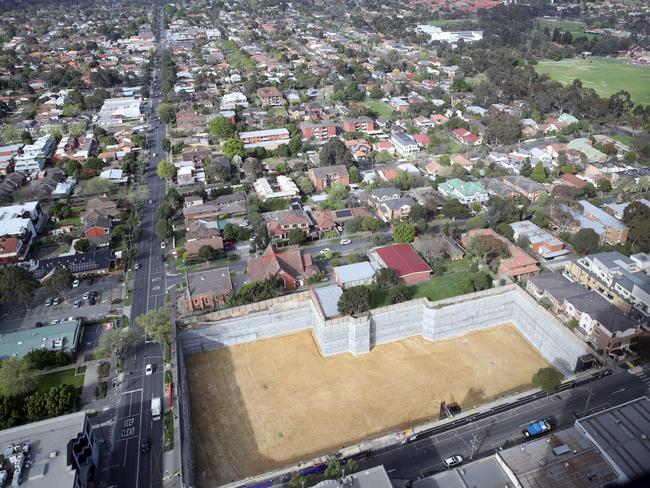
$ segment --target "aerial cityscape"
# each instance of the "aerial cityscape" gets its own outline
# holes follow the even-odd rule
[[[650,1],[641,0],[0,0],[0,487],[53,488],[593,488],[650,486]]]

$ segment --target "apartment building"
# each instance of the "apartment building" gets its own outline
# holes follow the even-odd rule
[[[290,141],[290,134],[287,128],[277,128],[279,129],[274,129],[240,132],[239,136],[243,143],[246,149],[261,147],[272,150],[277,148],[280,144],[288,144]]]
[[[46,221],[46,217],[39,202],[35,201],[0,208],[0,264],[9,264],[24,260],[38,232],[42,227]]]
[[[124,126],[138,125],[144,122],[144,114],[141,109],[141,99],[134,97],[122,97],[105,100],[95,122],[99,126],[107,130],[114,129]]]
[[[366,116],[350,119],[345,119],[343,122],[343,131],[347,133],[354,132],[372,132],[377,130],[374,120]]]
[[[245,95],[240,92],[234,92],[232,93],[224,94],[220,102],[220,110],[223,111],[235,110],[235,108],[239,106],[245,108],[249,106],[248,100]]]
[[[533,253],[541,256],[546,259],[551,259],[571,252],[565,248],[565,243],[554,235],[530,221],[522,221],[509,224],[514,233],[513,237],[516,242],[523,237],[527,238],[530,244]]]
[[[308,139],[313,139],[323,141],[337,136],[337,127],[335,123],[331,121],[321,121],[323,122],[315,123],[303,122],[300,124],[300,128],[303,138]]]
[[[564,272],[565,276],[600,294],[606,300],[641,323],[650,324],[650,277],[642,271],[648,267],[650,259],[646,253],[639,253],[628,258],[618,251],[592,254],[572,260],[567,265]]]
[[[308,172],[308,176],[318,191],[322,191],[331,187],[336,184],[340,184],[347,187],[350,183],[349,174],[345,165],[335,165],[333,166],[328,166],[312,168]]]
[[[608,244],[613,245],[626,243],[629,233],[629,229],[625,224],[606,212],[585,200],[579,201],[581,209],[566,206],[562,207],[572,216],[576,224],[572,226],[573,230],[577,230],[587,228],[593,229],[599,235],[601,244]]]
[[[299,196],[300,192],[298,188],[293,181],[288,176],[281,175],[274,178],[272,177],[260,178],[254,182],[254,189],[260,200],[265,201],[273,199],[281,199],[290,200]]]
[[[39,171],[43,169],[47,160],[52,156],[56,148],[55,140],[52,136],[46,135],[35,140],[33,144],[25,145],[22,149],[22,153],[16,155],[14,159],[14,171],[19,172],[28,172]]]
[[[282,106],[284,99],[281,92],[277,88],[273,87],[263,87],[258,89],[256,93],[261,102],[262,107],[273,107]]]

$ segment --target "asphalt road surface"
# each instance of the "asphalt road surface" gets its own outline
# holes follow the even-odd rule
[[[110,460],[110,483],[118,488],[137,487],[162,487],[163,465],[163,431],[164,417],[157,421],[153,420],[151,414],[151,399],[159,396],[163,405],[163,415],[165,410],[163,398],[164,376],[164,359],[160,345],[144,341],[144,333],[143,340],[139,341],[126,363],[125,378],[121,386],[122,391],[115,422]],[[149,137],[150,158],[144,178],[148,189],[148,197],[143,208],[141,224],[141,235],[138,245],[138,262],[140,266],[135,275],[130,324],[136,328],[136,318],[149,310],[165,306],[165,264],[162,260],[161,242],[154,232],[156,208],[165,197],[165,184],[156,174],[156,167],[163,154],[162,142],[165,136],[165,126],[155,115],[161,97],[157,85],[160,79],[160,59],[154,67],[151,91],[152,97],[152,123],[154,128]],[[153,374],[146,377],[144,370],[147,364],[153,365]],[[150,446],[149,452],[141,452],[142,442],[148,442]],[[160,26],[162,34],[164,27],[161,14]]]
[[[383,465],[395,486],[404,486],[399,483],[433,474],[444,469],[442,460],[453,455],[461,455],[468,460],[476,459],[490,455],[503,446],[511,445],[523,439],[521,432],[526,426],[536,420],[551,417],[556,423],[556,430],[572,426],[577,418],[592,413],[623,403],[647,394],[649,389],[648,384],[638,377],[623,371],[619,371],[614,374],[592,382],[587,385],[553,395],[515,408],[408,444],[393,446],[371,453],[371,457],[358,461],[362,469]]]

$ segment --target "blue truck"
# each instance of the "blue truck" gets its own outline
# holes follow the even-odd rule
[[[522,432],[524,436],[528,438],[532,438],[540,436],[545,434],[551,431],[552,427],[550,423],[546,420],[538,420],[531,424],[524,430]]]

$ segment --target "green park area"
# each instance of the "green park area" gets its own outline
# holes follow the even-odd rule
[[[393,110],[389,105],[381,101],[367,101],[362,104],[366,107],[372,110],[379,116],[389,116],[392,114]]]
[[[595,35],[593,34],[584,33],[587,27],[583,22],[578,21],[543,19],[538,19],[538,26],[539,30],[544,30],[546,27],[552,33],[557,27],[561,33],[566,31],[570,32],[574,38],[579,37],[584,37],[591,38]]]
[[[564,84],[569,84],[576,78],[581,80],[584,86],[592,88],[602,96],[607,97],[621,90],[627,90],[636,104],[650,104],[650,68],[638,67],[621,60],[606,58],[589,57],[585,59],[566,59],[559,61],[542,61],[536,65],[537,72],[547,73],[554,79]]]
[[[38,375],[38,390],[43,391],[48,391],[53,387],[61,385],[71,385],[77,387],[83,386],[85,374],[75,374],[77,368],[73,367],[64,370],[51,373],[47,373]]]

